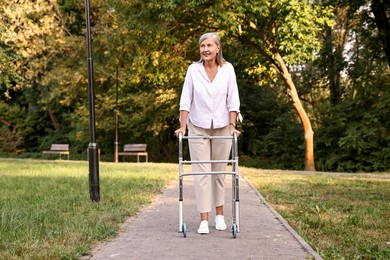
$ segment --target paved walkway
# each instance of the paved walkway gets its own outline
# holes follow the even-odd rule
[[[322,259],[285,221],[244,178],[240,176],[240,232],[234,240],[231,230],[231,176],[227,176],[227,183],[225,211],[225,219],[229,229],[225,231],[216,231],[214,225],[214,215],[210,215],[210,234],[200,235],[196,233],[199,223],[199,217],[195,207],[193,180],[191,176],[186,176],[184,180],[184,200],[183,204],[184,212],[184,222],[187,226],[187,235],[185,239],[182,233],[178,232],[179,226],[178,203],[178,183],[176,182],[167,188],[152,204],[145,208],[136,216],[131,218],[124,225],[122,231],[117,237],[93,250],[92,255],[85,259],[99,260],[104,259],[151,259],[155,260],[174,259],[255,259]]]

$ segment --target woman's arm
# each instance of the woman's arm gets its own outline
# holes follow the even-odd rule
[[[229,129],[231,136],[235,132],[237,133],[237,137],[239,137],[241,133],[236,128],[237,116],[237,112],[235,111],[230,111],[229,114]]]
[[[182,132],[184,136],[186,133],[187,122],[188,116],[188,111],[184,110],[180,110],[180,128],[175,131],[175,136],[179,137],[178,136],[179,132]]]

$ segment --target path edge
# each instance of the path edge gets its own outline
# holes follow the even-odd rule
[[[318,260],[323,260],[323,258],[305,241],[288,223],[265,199],[250,182],[245,176],[241,176],[245,181],[256,194],[259,198],[265,205],[275,216],[281,223],[290,233],[300,244],[305,251],[313,257],[313,259]]]

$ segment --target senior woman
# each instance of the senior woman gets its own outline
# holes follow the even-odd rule
[[[220,37],[215,33],[204,33],[199,40],[200,60],[190,65],[187,70],[180,101],[180,128],[174,132],[177,137],[179,132],[185,134],[188,127],[188,136],[228,136],[236,132],[239,137],[240,132],[235,129],[240,106],[239,95],[235,72],[233,66],[223,58]],[[216,212],[215,221],[215,229],[220,230],[225,230],[226,226],[223,209],[225,197],[225,174],[213,174],[209,175],[194,175],[194,181],[197,209],[200,214],[200,224],[198,234],[209,234],[208,217],[214,205]],[[228,139],[189,139],[190,156],[192,161],[217,160],[229,160],[232,142]],[[226,171],[227,163],[205,163],[203,164],[193,164],[191,169],[195,172],[203,172]]]

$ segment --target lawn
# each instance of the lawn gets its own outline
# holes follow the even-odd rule
[[[167,184],[177,176],[177,165],[169,164],[128,164],[100,163],[100,181],[101,203],[91,203],[89,195],[88,171],[88,162],[48,161],[18,160],[0,160],[0,206],[1,210],[0,235],[0,259],[76,259],[89,253],[97,242],[117,234],[120,226],[128,217],[137,213],[141,207],[151,202],[156,194],[160,193]]]
[[[323,174],[319,173],[313,174],[307,174],[298,172],[272,171],[242,168],[240,173],[245,175],[262,195],[289,223],[324,259],[390,259],[390,174]]]
[[[122,223],[129,217],[137,213],[141,207],[147,204],[170,183],[178,178],[178,164],[138,163],[100,163],[100,177],[101,203],[92,203],[89,197],[88,170],[88,162],[61,161],[15,160],[0,160],[0,259],[76,259],[88,254],[97,243],[117,234]],[[270,171],[240,167],[240,173],[246,176],[250,181],[267,200],[313,248],[325,259],[390,259],[390,175],[337,174],[308,174],[300,172]]]

